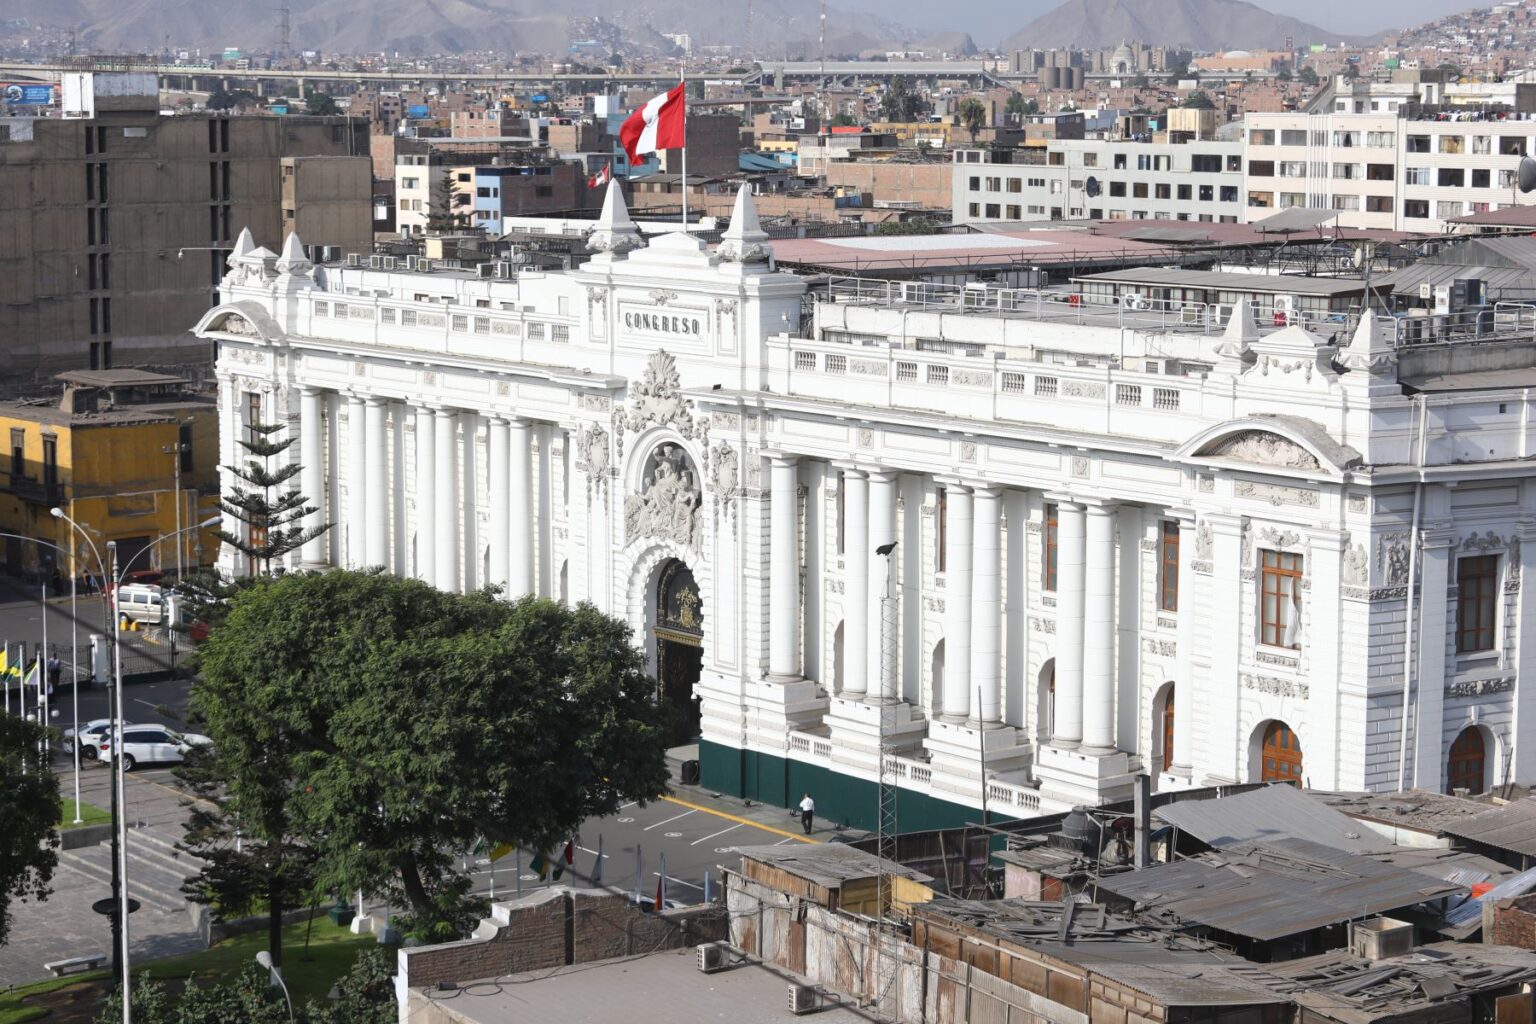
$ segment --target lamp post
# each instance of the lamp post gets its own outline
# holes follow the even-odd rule
[[[282,976],[279,968],[274,966],[270,952],[266,950],[256,952],[255,958],[257,963],[269,971],[271,979],[283,992],[288,1009],[290,1021],[294,1021],[294,1014],[290,995]]]
[[[112,790],[112,895],[110,916],[112,922],[114,982],[122,987],[123,1024],[131,1024],[131,987],[128,918],[131,909],[126,884],[126,811],[122,756],[112,758],[111,770]],[[104,602],[107,634],[112,638],[113,663],[109,710],[108,742],[117,742],[121,755],[122,711],[121,646],[117,628],[122,580],[131,570],[134,561],[153,548],[147,545],[118,568],[116,541],[106,543],[108,560],[102,561],[101,553],[85,528],[58,507],[53,507],[50,514],[69,524],[74,531],[84,538],[97,558],[104,584],[111,587],[111,603]],[[179,533],[207,528],[222,522],[222,517],[215,517],[170,535],[179,540]]]

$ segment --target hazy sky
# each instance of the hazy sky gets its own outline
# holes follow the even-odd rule
[[[965,29],[982,45],[998,42],[1040,14],[1058,5],[1059,0],[951,0],[942,6],[942,19],[935,18],[932,0],[881,0],[877,5],[865,0],[842,0],[845,8],[879,9],[882,14],[915,27]],[[1353,0],[1347,4],[1333,0],[1253,0],[1261,7],[1297,17],[1327,29],[1343,33],[1369,34],[1387,28],[1406,26],[1477,6],[1479,0]]]

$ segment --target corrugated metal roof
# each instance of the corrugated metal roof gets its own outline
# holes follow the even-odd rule
[[[1528,797],[1444,826],[1442,830],[1445,834],[1504,850],[1536,857],[1536,799]]]
[[[1288,233],[1310,231],[1338,219],[1339,212],[1335,210],[1298,207],[1284,210],[1257,222],[1252,222],[1255,229],[1262,233]]]
[[[1149,267],[1121,269],[1073,278],[1077,281],[1140,284],[1156,287],[1192,288],[1264,294],[1353,295],[1364,293],[1365,287],[1362,280],[1308,277],[1293,275],[1269,275]]]
[[[1304,840],[1288,839],[1244,848],[1235,846],[1216,854],[1103,878],[1098,888],[1135,902],[1145,911],[1263,941],[1278,939],[1330,925],[1391,911],[1462,892],[1467,889],[1420,872],[1394,868],[1365,857]]]
[[[1490,289],[1495,292],[1506,289],[1529,289],[1536,286],[1536,272],[1526,268],[1477,266],[1421,262],[1374,279],[1373,290],[1387,288],[1400,295],[1418,297],[1421,285],[1427,283],[1434,287],[1446,285],[1458,279],[1478,279],[1487,281]]]
[[[739,847],[734,851],[744,857],[773,867],[828,888],[838,888],[844,881],[874,877],[883,870],[888,874],[924,883],[933,881],[933,877],[891,861],[882,861],[879,857],[845,844],[831,843],[810,845]]]
[[[1277,785],[1219,799],[1175,802],[1159,808],[1153,812],[1157,818],[1186,832],[1215,847],[1224,847],[1239,843],[1266,842],[1291,838],[1302,839],[1357,853],[1388,848],[1392,841],[1290,785]]]

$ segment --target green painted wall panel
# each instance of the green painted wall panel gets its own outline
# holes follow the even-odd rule
[[[708,789],[788,809],[796,806],[804,793],[809,792],[816,802],[818,819],[839,826],[847,826],[874,831],[877,823],[877,787],[873,782],[835,772],[820,766],[751,751],[742,751],[706,741],[700,744],[702,785]],[[906,832],[955,827],[980,820],[979,810],[904,789],[898,792],[897,810],[899,831]]]

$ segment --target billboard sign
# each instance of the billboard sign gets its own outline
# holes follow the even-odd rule
[[[8,106],[43,106],[52,104],[54,96],[54,85],[46,83],[3,83],[4,103]]]

